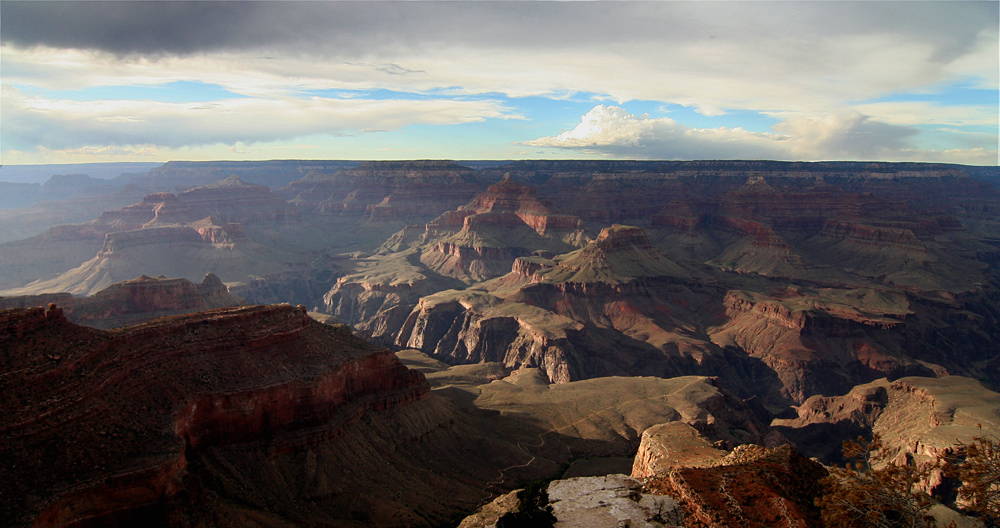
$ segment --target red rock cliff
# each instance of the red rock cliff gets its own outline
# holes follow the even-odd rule
[[[272,453],[303,449],[337,438],[365,415],[421,400],[430,393],[422,374],[406,369],[391,352],[356,339],[346,329],[321,325],[309,319],[304,309],[285,305],[233,308],[163,319],[118,331],[94,330],[69,323],[58,308],[0,311],[1,391],[5,411],[0,419],[0,472],[7,476],[0,483],[0,525],[76,526],[139,522],[166,503],[198,503],[202,485],[190,479],[192,460],[201,460],[199,453],[209,447],[253,443]]]

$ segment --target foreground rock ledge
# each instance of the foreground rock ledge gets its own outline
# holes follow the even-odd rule
[[[554,526],[558,528],[617,528],[623,526],[635,528],[677,528],[683,526],[683,517],[680,505],[671,497],[646,493],[641,482],[620,473],[603,476],[570,478],[552,481],[547,487],[548,505],[556,519]],[[500,518],[506,514],[522,511],[524,506],[518,497],[519,490],[499,497],[462,521],[458,528],[484,528],[495,527]]]
[[[682,526],[682,515],[678,502],[667,496],[642,493],[642,483],[624,475],[608,475],[601,477],[582,477],[553,481],[547,489],[553,512],[557,519],[556,527],[602,528],[623,526],[656,528]]]

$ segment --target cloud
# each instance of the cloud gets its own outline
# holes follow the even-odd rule
[[[783,143],[788,149],[790,155],[799,159],[851,159],[874,160],[887,159],[907,146],[907,140],[920,132],[916,129],[882,123],[856,112],[818,116],[792,116],[771,128],[783,136]]]
[[[733,109],[831,111],[846,100],[857,101],[957,77],[997,86],[997,3],[988,2],[570,2],[2,2],[5,77],[13,81],[20,69],[31,68],[36,82],[75,83],[80,79],[105,85],[121,78],[151,82],[186,71],[203,75],[195,78],[243,93],[261,84],[358,89],[373,88],[422,91],[450,87],[469,93],[498,92],[513,96],[584,92],[600,94],[617,101],[652,100],[694,106],[710,116]],[[17,59],[35,49],[80,50],[87,67],[36,56],[29,65]]]
[[[991,108],[985,105],[941,105],[930,102],[916,101],[907,101],[903,102],[882,102],[857,105],[854,107],[857,111],[883,122],[902,125],[915,125],[928,124],[958,126],[975,126],[979,125],[997,127],[999,119],[995,107]]]
[[[257,23],[266,10],[263,4],[236,2],[111,2],[107,1],[87,2],[72,1],[42,4],[15,1],[5,3],[0,8],[3,24],[3,42],[29,46],[44,45],[62,48],[98,49],[118,53],[184,53],[238,45],[256,39],[273,39],[277,34],[273,26]]]
[[[59,156],[71,157],[77,159],[96,158],[105,158],[109,157],[120,158],[153,157],[160,155],[160,150],[152,145],[118,146],[110,145],[112,146],[87,146],[70,149],[63,149],[58,151]],[[45,152],[49,149],[41,149]]]
[[[59,100],[28,96],[15,88],[5,86],[2,93],[2,122],[5,148],[22,150],[37,146],[52,149],[67,149],[91,145],[152,145],[169,147],[278,141],[315,134],[338,135],[360,134],[367,130],[393,130],[416,124],[444,125],[476,122],[491,118],[513,117],[504,106],[494,101],[464,101],[436,99],[414,101],[322,98],[245,98],[217,101],[212,104],[121,100],[97,101]]]
[[[634,115],[619,107],[598,105],[588,112],[574,128],[551,137],[544,137],[525,142],[527,146],[565,149],[614,157],[649,159],[714,159],[853,160],[942,161],[979,164],[996,164],[997,151],[983,148],[936,151],[913,148],[910,140],[920,132],[916,129],[879,122],[857,112],[848,112],[818,116],[792,115],[774,126],[771,133],[750,132],[741,128],[691,128],[668,118],[652,118]]]
[[[650,118],[646,116],[636,116],[617,106],[597,105],[581,118],[581,122],[573,129],[552,137],[545,137],[525,142],[527,146],[569,149],[618,157],[630,157],[650,159],[675,159],[746,158],[750,159],[773,158],[783,151],[774,145],[784,138],[773,134],[753,133],[740,128],[695,129],[685,126],[670,118]]]
[[[621,138],[589,147],[567,145],[572,138],[541,138],[571,149],[590,148],[608,155],[661,154],[678,158],[827,156],[835,154],[913,156],[916,126],[965,127],[996,123],[996,105],[943,106],[930,103],[863,103],[953,83],[997,91],[1000,80],[997,2],[145,2],[4,2],[0,2],[0,60],[5,84],[40,90],[79,90],[86,87],[157,86],[192,80],[248,97],[244,102],[212,101],[190,106],[122,101],[73,102],[4,95],[3,137],[4,149],[92,145],[190,145],[283,140],[310,134],[360,134],[367,130],[393,130],[415,123],[465,123],[469,120],[516,117],[495,98],[537,96],[561,100],[581,93],[618,104],[636,100],[691,107],[704,116],[737,115],[740,110],[781,116],[782,124],[764,135],[739,128],[696,129],[673,121],[621,116],[604,119]],[[418,101],[376,101],[361,94],[347,102],[305,97],[316,90],[367,92],[381,90],[421,95]],[[952,141],[927,155],[959,156]]]
[[[236,154],[258,154],[261,152],[257,149],[245,149],[242,143],[238,143],[229,147],[228,152]]]
[[[634,42],[682,43],[732,39],[754,46],[785,37],[796,39],[888,34],[929,43],[935,49],[934,60],[947,61],[963,54],[983,29],[996,32],[997,6],[991,2],[942,3],[840,2],[737,2],[704,4],[688,2],[603,2],[581,3],[522,2],[217,2],[73,1],[53,3],[9,1],[0,6],[4,43],[101,50],[121,54],[189,53],[241,49],[303,50],[304,45],[319,52],[358,54],[359,49],[380,51],[405,47],[495,47],[501,44],[522,49],[597,47]]]

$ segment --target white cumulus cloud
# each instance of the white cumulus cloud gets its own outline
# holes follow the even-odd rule
[[[773,158],[783,151],[775,145],[786,138],[773,134],[754,133],[740,128],[715,128],[699,129],[686,126],[666,117],[656,118],[634,115],[617,106],[597,105],[581,118],[580,123],[573,129],[552,137],[545,137],[525,142],[527,146],[569,149],[618,157],[632,157],[650,159]]]
[[[692,128],[667,117],[655,118],[634,115],[617,106],[598,105],[585,114],[574,128],[550,137],[544,137],[525,142],[528,146],[564,149],[610,156],[649,159],[714,159],[857,160],[935,161],[976,164],[996,164],[997,151],[984,148],[956,149],[937,151],[915,148],[911,139],[920,132],[914,128],[884,123],[855,111],[818,115],[790,114],[767,133],[752,132],[741,128]]]

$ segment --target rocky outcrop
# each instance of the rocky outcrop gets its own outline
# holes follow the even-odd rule
[[[546,489],[557,527],[585,526],[597,528],[614,528],[622,526],[642,526],[653,528],[683,526],[683,516],[678,502],[667,496],[644,493],[640,482],[624,475],[609,475],[601,477],[582,477],[552,481]]]
[[[561,464],[574,461],[564,476],[593,476],[628,471],[642,438],[642,432],[665,422],[691,427],[715,445],[728,447],[746,442],[768,443],[774,440],[749,404],[737,398],[721,387],[718,379],[693,376],[666,379],[651,377],[604,377],[561,384],[549,384],[539,369],[521,369],[499,380],[491,375],[491,368],[457,366],[427,372],[428,379],[436,387],[462,389],[445,391],[459,398],[465,397],[462,392],[469,390],[478,395],[471,404],[480,412],[493,413],[490,423],[499,423],[500,417],[512,418],[514,426],[498,434],[518,443],[522,452],[495,477],[494,484],[530,481],[540,468],[549,468],[547,475],[553,476]],[[589,470],[581,469],[586,461],[600,462],[599,457],[615,457],[615,464],[594,464]],[[529,423],[541,427],[532,434],[526,432]],[[481,374],[470,380],[473,371],[488,375],[484,378]]]
[[[616,225],[603,229],[595,240],[579,250],[555,258],[555,265],[536,271],[532,279],[537,282],[582,283],[626,283],[648,278],[691,278],[692,274],[674,262],[663,252],[653,247],[644,231],[636,227]]]
[[[507,301],[484,292],[447,291],[422,298],[407,318],[396,339],[396,346],[417,349],[439,360],[452,364],[496,362],[511,370],[528,367],[542,369],[550,382],[561,383],[603,376],[675,376],[689,374],[724,374],[727,379],[739,384],[734,365],[727,365],[722,352],[709,343],[685,340],[683,348],[666,345],[667,350],[660,350],[650,343],[639,341],[640,329],[653,332],[657,329],[631,305],[611,303],[598,307],[598,313],[588,313],[592,307],[584,299],[588,292],[604,293],[598,287],[569,292],[564,296],[551,292],[540,292],[538,296],[569,310],[579,309],[580,318],[589,317],[586,323],[530,303],[532,296],[520,302]],[[635,338],[608,327],[618,322],[636,331]]]
[[[41,524],[67,526],[189,519],[210,519],[225,506],[210,497],[232,495],[227,482],[256,474],[249,461],[267,453],[286,484],[308,471],[306,454],[337,443],[337,438],[352,438],[351,429],[365,416],[378,417],[427,398],[429,390],[423,376],[402,366],[392,353],[353,338],[347,330],[314,323],[300,307],[274,306],[226,309],[166,319],[113,332],[90,329],[69,323],[59,308],[0,311],[0,343],[4,373],[19,373],[0,377],[6,409],[0,425],[0,460],[6,477],[0,485],[0,516],[6,525]],[[243,508],[263,509],[270,484],[265,473]],[[425,424],[403,427],[411,434],[441,418],[424,413]],[[313,500],[292,490],[291,502]],[[290,496],[285,492],[274,508],[282,509]],[[354,485],[364,487],[363,477]]]
[[[430,269],[445,276],[469,282],[477,282],[498,276],[510,269],[511,263],[519,257],[532,253],[529,249],[517,247],[508,248],[502,247],[475,246],[471,247],[450,242],[440,242],[429,247],[421,257],[420,261]]]
[[[711,466],[699,467],[677,467],[665,473],[639,480],[620,475],[572,478],[552,481],[547,487],[543,507],[548,507],[555,518],[554,527],[584,526],[603,527],[635,526],[658,527],[702,526],[712,528],[743,526],[752,528],[820,526],[819,510],[813,503],[822,490],[817,481],[828,474],[823,466],[800,455],[786,445],[771,449],[743,444]],[[501,497],[464,520],[460,526],[466,528],[491,527],[505,515],[513,516],[540,509],[540,505],[527,505],[517,498],[525,495],[524,490]]]
[[[204,241],[219,247],[233,247],[236,242],[245,241],[247,238],[246,231],[243,225],[236,223],[222,223],[213,217],[208,217],[188,225],[197,232]]]
[[[976,380],[958,376],[947,376],[940,378],[905,377],[894,381],[883,379],[855,387],[844,396],[812,396],[796,409],[797,417],[776,419],[771,425],[793,441],[802,452],[829,462],[840,462],[840,439],[877,434],[890,451],[888,459],[903,463],[908,459],[920,464],[933,463],[953,452],[957,443],[968,442],[979,436],[989,437],[1000,433],[1000,394],[989,390]],[[933,486],[941,482],[937,480],[928,484]]]
[[[728,453],[700,435],[697,429],[690,425],[682,422],[671,422],[652,427],[644,431],[638,451],[635,457],[631,474],[632,478],[644,478],[666,473],[671,469],[682,467],[700,467],[710,465],[724,457]]]
[[[139,229],[151,222],[158,221],[162,223],[180,223],[193,220],[194,213],[173,194],[167,193],[155,193],[145,196],[141,202],[115,210],[102,213],[92,224],[103,226],[115,231]]]
[[[920,256],[926,259],[926,247],[917,239],[912,230],[899,228],[867,225],[835,220],[828,220],[819,235],[836,242],[845,241],[858,248],[870,248],[869,251],[876,251],[903,252],[909,257]]]
[[[493,297],[481,298],[483,308],[498,307],[498,310],[466,310],[467,299],[455,300],[451,291],[422,298],[407,318],[397,337],[396,344],[403,347],[417,349],[452,364],[500,362],[510,369],[525,367],[541,367],[552,381],[564,382],[587,377],[576,370],[578,366],[565,360],[574,355],[575,349],[569,338],[583,327],[563,317],[537,326],[531,323],[543,323],[537,318],[545,316],[537,310],[529,309],[520,314],[517,306],[509,311]]]
[[[113,328],[150,320],[162,316],[194,312],[243,304],[240,298],[230,295],[225,285],[213,274],[207,274],[201,283],[196,285],[185,279],[143,276],[132,280],[114,284],[89,297],[75,297],[66,293],[0,298],[0,309],[27,308],[57,304],[69,321],[97,328]]]
[[[506,514],[521,512],[524,506],[518,495],[525,490],[516,490],[497,497],[490,502],[481,506],[474,512],[470,515],[466,517],[459,523],[458,528],[484,528],[495,527],[499,519]]]
[[[544,502],[534,497],[520,498],[527,490],[519,490],[506,494],[483,506],[459,523],[459,528],[484,528],[495,527],[502,517],[505,523],[517,522],[519,516],[526,517],[529,511],[536,514],[542,510],[550,510],[554,519],[552,526],[560,527],[618,528],[622,526],[631,526],[653,528],[683,526],[683,515],[679,504],[670,497],[652,494],[642,488],[641,482],[620,474],[610,474],[605,476],[568,478],[551,481],[546,488],[544,504],[528,503],[532,499],[536,502]]]
[[[775,527],[820,526],[819,508],[813,503],[822,491],[818,481],[827,475],[827,470],[821,465],[802,456],[786,445],[771,449],[748,444],[738,447],[711,467],[692,467],[680,468],[644,480],[644,488],[654,493],[672,496],[683,506],[685,525],[718,528],[737,526],[766,528]]]
[[[511,213],[542,236],[553,231],[582,229],[582,221],[571,215],[555,214],[549,201],[539,195],[534,188],[514,182],[508,174],[501,181],[491,186],[459,210],[476,214],[506,212]]]
[[[518,217],[511,213],[485,213],[464,216],[462,230],[453,236],[428,246],[420,256],[420,261],[431,270],[444,275],[468,281],[480,281],[509,272],[512,262],[518,257],[532,254],[534,247],[566,246],[560,242],[555,243],[536,234]]]
[[[800,402],[812,394],[844,393],[856,384],[889,375],[895,378],[907,375],[935,375],[934,370],[906,355],[898,353],[885,344],[895,327],[904,325],[907,316],[912,314],[905,296],[890,292],[822,290],[790,290],[770,296],[743,291],[729,291],[723,300],[728,321],[710,331],[713,341],[720,346],[736,345],[771,368],[781,380],[783,394],[792,401]]]
[[[183,244],[200,244],[206,241],[197,230],[186,226],[164,226],[111,233],[107,233],[102,250],[98,253],[98,257],[114,258],[127,249],[150,245]]]
[[[224,179],[214,183],[193,188],[178,194],[177,198],[188,208],[196,213],[196,218],[215,217],[224,222],[244,224],[260,222],[286,221],[296,219],[300,213],[286,203],[284,199],[271,192],[267,186],[244,183],[238,176],[232,175]]]
[[[448,279],[429,272],[414,264],[418,255],[414,249],[385,256],[378,255],[366,258],[353,259],[344,266],[350,266],[347,273],[338,279],[333,287],[322,296],[325,312],[331,314],[341,321],[352,326],[359,335],[379,343],[391,345],[413,309],[421,298],[446,289],[462,286],[460,282]]]
[[[515,258],[529,255],[536,251],[566,251],[583,240],[583,225],[579,218],[555,213],[550,209],[551,204],[530,187],[516,183],[506,175],[501,181],[491,186],[467,204],[454,211],[446,212],[427,225],[421,242],[426,245],[420,260],[431,270],[469,282],[480,281],[507,273]]]

